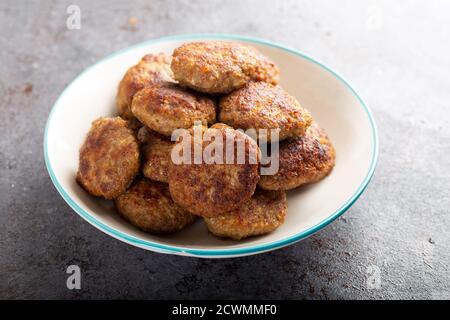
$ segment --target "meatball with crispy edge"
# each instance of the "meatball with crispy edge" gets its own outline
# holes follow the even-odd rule
[[[101,196],[107,199],[112,199],[124,193],[138,173],[140,164],[140,156],[138,143],[126,121],[119,117],[114,118],[101,118],[94,121],[85,141],[80,150],[79,155],[79,167],[76,178],[77,182],[87,191],[94,196]]]
[[[192,213],[200,216],[211,217],[236,209],[250,199],[254,192],[259,178],[259,149],[255,141],[243,133],[223,124],[216,124],[208,129],[204,129],[203,135],[215,134],[218,138],[229,139],[229,144],[224,143],[221,163],[206,161],[204,157],[200,164],[194,164],[195,149],[204,151],[212,143],[205,139],[197,141],[191,137],[190,159],[192,164],[183,163],[175,164],[172,160],[169,164],[169,187],[173,200]],[[244,155],[243,161],[238,161],[237,152],[238,147],[243,146],[240,152]],[[176,143],[173,153],[179,145],[184,141]],[[227,154],[226,148],[230,150],[234,155]]]
[[[185,210],[172,201],[167,185],[162,183],[148,180],[144,178],[135,182],[130,189],[115,199],[115,205],[117,210],[122,217],[133,225],[146,232],[158,234],[165,234],[179,231],[194,222],[196,217]]]
[[[166,183],[168,182],[168,170],[172,148],[174,143],[169,138],[152,131],[146,127],[142,127],[138,133],[138,140],[141,146],[142,163],[142,167],[141,169],[144,176],[150,179]]]
[[[287,206],[286,195],[284,191],[270,191],[258,189],[249,201],[239,208],[231,212],[212,218],[203,218],[209,231],[216,236],[230,238],[236,240],[240,240],[247,237],[266,234],[274,230],[284,223],[285,218],[287,211]]]
[[[281,142],[279,146],[279,171],[274,175],[262,175],[258,185],[261,188],[271,190],[287,190],[299,187],[305,184],[319,181],[328,175],[332,170],[335,164],[335,150],[327,134],[317,123],[313,123],[308,129],[305,136],[289,139]]]
[[[184,44],[174,50],[171,66],[175,78],[179,83],[192,88],[198,91],[214,94],[226,94],[242,86],[251,80],[260,81],[276,84],[279,79],[279,69],[272,61],[254,48],[250,46],[235,42],[215,41],[210,41],[206,42],[193,42]]]
[[[157,54],[146,54],[139,62],[139,63],[129,68],[121,81],[119,85],[118,92],[116,99],[118,111],[120,116],[125,119],[130,119],[134,118],[131,111],[131,105],[132,99],[135,93],[147,86],[158,83],[174,82],[173,78],[173,74],[170,67],[171,57],[162,53]]]
[[[261,82],[250,82],[243,87],[222,98],[219,105],[220,112],[218,117],[219,121],[227,124],[235,128],[248,129],[255,129],[260,138],[265,137],[267,141],[278,140],[271,136],[270,129],[279,129],[278,136],[279,141],[290,137],[303,135],[312,122],[312,116],[306,109],[302,108],[296,98],[286,92],[279,86]],[[258,129],[267,129],[267,135],[261,135]]]
[[[155,85],[144,88],[135,95],[132,102],[132,111],[136,118],[151,129],[166,136],[170,136],[175,129],[192,127],[195,121],[200,121],[205,125],[214,123],[216,119],[216,103],[211,99],[200,94],[173,84],[168,85]]]

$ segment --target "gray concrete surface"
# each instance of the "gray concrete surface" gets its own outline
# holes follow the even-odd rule
[[[448,1],[321,1],[221,1],[27,1],[8,0],[0,2],[0,108],[2,116],[0,130],[0,298],[182,298],[384,299],[450,298],[450,216],[450,125],[450,26]],[[110,238],[87,224],[66,205],[53,186],[44,167],[42,145],[45,121],[53,104],[64,87],[82,70],[112,52],[136,43],[161,36],[195,32],[223,32],[262,37],[297,48],[323,61],[343,74],[360,92],[374,111],[380,134],[380,159],[374,178],[362,197],[344,216],[321,232],[302,242],[267,254],[228,260],[204,260],[151,253]],[[67,290],[65,268],[75,263],[82,268],[82,290]],[[66,8],[71,3],[82,8],[81,30],[67,30],[66,25]],[[379,269],[380,288],[371,289],[367,284]]]

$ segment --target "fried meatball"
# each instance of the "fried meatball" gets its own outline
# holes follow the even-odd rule
[[[120,83],[116,100],[119,113],[119,115],[125,119],[132,119],[133,117],[131,110],[131,102],[135,93],[147,86],[152,84],[170,82],[174,82],[172,72],[170,66],[171,57],[162,53],[157,54],[148,54],[143,57],[138,64],[129,68]]]
[[[150,130],[143,126],[138,133],[138,139],[141,145],[142,163],[142,171],[145,177],[154,180],[166,183],[168,182],[168,170],[171,151],[174,143],[168,138]]]
[[[328,175],[334,167],[335,161],[335,151],[325,131],[314,122],[308,129],[305,136],[289,139],[281,142],[279,146],[279,171],[274,175],[262,175],[259,183],[259,187],[270,190],[287,190],[295,188],[305,184],[319,181]]]
[[[287,205],[286,196],[284,191],[277,191],[257,190],[252,198],[241,207],[231,212],[212,218],[203,218],[209,231],[216,236],[231,238],[237,240],[252,236],[266,234],[276,229],[284,222],[287,211]]]
[[[251,80],[258,81],[263,81],[275,84],[279,81],[279,69],[271,60],[252,47],[242,44],[234,42],[214,41],[208,42],[193,42],[184,44],[174,50],[171,66],[175,79],[180,83],[201,92],[216,94],[226,94],[242,86]]]
[[[221,99],[219,107],[220,108],[219,121],[227,124],[235,128],[248,129],[256,129],[258,134],[258,129],[279,129],[279,141],[290,137],[303,135],[312,121],[312,116],[306,109],[302,108],[298,101],[279,86],[261,82],[250,82],[243,87],[235,91],[229,95]],[[271,137],[270,131],[267,131],[266,141],[276,140],[275,137]]]
[[[259,179],[259,149],[255,141],[243,133],[223,124],[216,124],[203,132],[204,139],[193,139],[191,134],[186,135],[191,141],[176,143],[172,152],[176,152],[184,144],[190,146],[187,156],[191,164],[184,162],[175,163],[170,160],[169,167],[169,189],[174,201],[190,212],[197,215],[211,217],[236,209],[250,199],[253,194]],[[201,150],[205,156],[210,147],[218,146],[215,139],[222,139],[229,142],[223,144],[223,151],[220,156],[221,145],[216,151],[209,153],[216,157],[215,161],[208,157],[204,157],[195,164],[195,150]],[[209,135],[217,136],[210,141],[205,137]],[[239,153],[245,157],[239,158]]]
[[[170,136],[175,129],[182,128],[189,128],[193,126],[195,121],[201,121],[204,125],[214,123],[216,118],[216,105],[213,100],[194,92],[173,84],[171,85],[156,85],[147,87],[138,92],[134,97],[132,103],[132,112],[139,120],[151,129],[164,135]]]
[[[180,230],[195,221],[195,216],[189,213],[173,202],[170,196],[167,185],[145,179],[141,179],[134,183],[132,187],[124,193],[115,199],[116,208],[120,215],[132,224],[146,232],[158,234],[172,233]]]
[[[138,143],[131,129],[127,126],[127,122],[118,116],[114,118],[101,118],[94,121],[85,141],[80,150],[79,157],[79,167],[76,179],[81,186],[92,195],[97,196],[101,196],[107,199],[112,199],[124,193],[138,173],[140,164],[140,156]]]

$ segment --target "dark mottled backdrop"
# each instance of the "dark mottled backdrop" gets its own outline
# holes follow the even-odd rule
[[[449,127],[450,107],[450,38],[449,1],[340,1],[338,6],[334,1],[236,1],[29,1],[5,0],[0,3],[0,237],[0,298],[312,298],[316,299],[349,298],[450,298],[450,216],[450,131]],[[132,247],[103,234],[85,222],[67,206],[54,189],[44,166],[42,146],[44,125],[51,107],[65,86],[84,69],[110,53],[136,43],[161,36],[196,32],[222,32],[262,37],[300,49],[335,68],[355,86],[373,109],[380,131],[380,160],[373,180],[359,201],[342,218],[309,239],[271,253],[229,260],[204,260],[157,254]],[[82,268],[82,290],[67,291],[65,267],[76,263]],[[81,30],[66,29],[66,7],[74,3],[82,9]],[[369,289],[367,280],[371,273],[370,265],[380,269],[381,289]]]

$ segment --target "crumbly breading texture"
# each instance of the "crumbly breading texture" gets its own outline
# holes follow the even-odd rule
[[[135,226],[147,232],[158,234],[172,233],[180,230],[194,222],[196,217],[183,209],[172,201],[167,185],[157,182],[148,180],[144,178],[135,182],[131,188],[117,198],[115,201],[116,208],[120,215]]]
[[[279,68],[268,58],[252,47],[242,44],[234,42],[218,41],[209,41],[207,42],[193,42],[184,44],[174,50],[171,66],[175,79],[180,83],[202,92],[214,94],[226,94],[242,86],[251,80],[260,81],[276,84],[279,79]]]
[[[235,128],[248,129],[256,129],[258,134],[258,129],[279,129],[279,140],[283,140],[290,137],[303,135],[312,122],[312,116],[306,109],[302,108],[298,101],[279,86],[261,82],[250,82],[243,87],[226,96],[221,99],[219,107],[220,109],[218,120]],[[267,130],[267,141],[277,140]]]
[[[128,126],[127,122],[119,117],[113,118],[101,118],[94,121],[85,141],[80,150],[79,155],[79,167],[76,179],[82,187],[94,196],[101,196],[107,199],[115,198],[125,191],[138,173],[140,164],[140,155],[137,141],[132,131]]]
[[[135,117],[149,128],[164,135],[170,136],[175,129],[192,127],[195,121],[200,121],[205,125],[214,123],[216,119],[216,105],[214,100],[197,93],[174,84],[168,85],[155,85],[144,88],[134,96],[132,104],[132,111]]]
[[[170,67],[171,57],[162,53],[157,54],[147,54],[135,65],[128,69],[119,85],[116,101],[119,115],[125,119],[132,119],[133,117],[131,110],[131,103],[134,96],[138,91],[150,85],[169,82],[169,83],[174,82],[173,75]]]
[[[244,145],[245,158],[242,164],[237,164],[236,157],[233,162],[226,163],[227,153],[225,149],[222,156],[223,164],[207,163],[204,158],[201,164],[176,164],[171,161],[169,165],[169,187],[173,200],[192,213],[203,216],[212,217],[237,208],[250,199],[253,194],[259,179],[259,166],[258,161],[259,149],[255,141],[241,132],[235,130],[223,124],[216,124],[203,132],[204,135],[213,132],[222,138],[226,136],[230,139],[233,151],[236,156],[236,146],[240,144]],[[204,150],[209,146],[210,142],[204,140],[196,143],[192,138],[190,156],[193,163],[195,149]],[[174,147],[182,142],[178,142]]]
[[[326,132],[317,123],[313,123],[308,129],[305,136],[289,139],[281,142],[279,146],[279,171],[274,175],[262,175],[260,180],[258,186],[264,189],[273,190],[287,190],[299,187],[305,184],[319,181],[328,175],[332,170],[335,164],[335,150]]]
[[[142,172],[144,176],[152,180],[168,183],[168,172],[169,162],[171,161],[170,156],[174,142],[170,141],[168,138],[150,130],[146,127],[142,127],[138,133],[138,139],[141,145],[142,163]]]
[[[274,230],[284,223],[285,218],[287,211],[287,205],[286,196],[284,191],[277,191],[257,190],[251,199],[241,207],[231,212],[212,218],[203,218],[209,231],[214,235],[238,240],[252,236],[261,235],[266,234]]]

